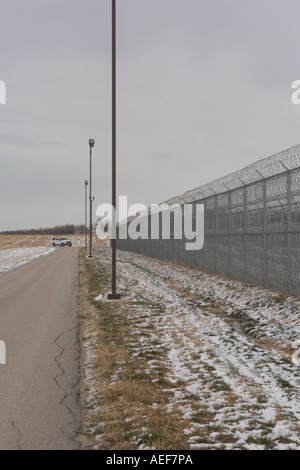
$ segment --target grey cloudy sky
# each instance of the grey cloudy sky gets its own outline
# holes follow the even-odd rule
[[[118,194],[128,196],[130,203],[157,203],[235,171],[259,159],[300,143],[300,107],[291,103],[292,82],[300,78],[299,60],[300,54],[299,26],[300,2],[295,0],[117,0],[117,59],[118,115],[117,122]],[[0,230],[50,226],[62,223],[82,223],[84,219],[84,180],[89,178],[89,137],[96,139],[93,155],[93,193],[95,197],[94,213],[98,204],[110,202],[111,194],[111,0],[2,0],[0,6],[0,79],[6,82],[8,104],[0,106]]]

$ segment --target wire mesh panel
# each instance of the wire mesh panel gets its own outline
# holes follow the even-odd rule
[[[216,273],[216,237],[214,236],[209,235],[205,237],[205,271],[209,272],[210,273]]]
[[[231,260],[231,269],[232,277],[239,280],[244,281],[244,263],[245,261],[244,257],[245,251],[244,241],[244,237],[239,235],[231,235],[232,239]]]
[[[247,282],[251,284],[255,284],[259,286],[263,286],[265,281],[264,263],[261,262],[264,258],[264,239],[263,234],[259,233],[260,234],[255,234],[247,235],[247,257],[248,261],[247,266]]]
[[[179,264],[183,264],[182,259],[184,249],[182,245],[182,240],[173,240],[173,257],[172,261]]]
[[[292,234],[292,240],[293,254],[291,262],[291,286],[289,292],[294,295],[300,295],[300,229],[297,234],[296,232]]]
[[[118,248],[197,268],[201,270],[295,295],[300,295],[300,146],[296,146],[257,162],[240,171],[219,179],[212,183],[192,190],[166,201],[169,206],[173,204],[205,204],[205,227],[204,248],[199,251],[186,251],[185,240],[174,239],[174,221],[171,217],[170,235],[172,239],[163,239],[161,228],[159,234],[159,240],[151,240],[150,231],[148,240],[117,240]]]
[[[268,277],[266,286],[275,290],[283,291],[287,292],[289,287],[288,270],[288,254],[287,233],[267,233],[267,255]]]
[[[170,239],[172,240],[164,240],[164,260],[171,261],[175,260],[174,259],[174,240]]]
[[[204,270],[204,249],[200,250],[190,251],[186,251],[185,256],[186,256],[186,260],[185,262],[186,266],[190,266],[190,267],[195,269]]]
[[[162,260],[166,259],[165,258],[165,247],[164,249],[165,240],[161,239],[159,239],[158,246],[158,258]]]
[[[216,274],[221,275],[228,276],[229,272],[228,270],[229,264],[229,255],[230,257],[229,248],[229,236],[227,235],[222,235],[217,237],[216,250]]]

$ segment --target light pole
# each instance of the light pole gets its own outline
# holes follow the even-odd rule
[[[87,249],[87,190],[88,180],[85,180],[84,185],[85,183],[85,226],[84,230],[85,238],[85,252]]]
[[[112,226],[113,236],[111,243],[112,243],[112,291],[107,297],[109,300],[120,299],[121,295],[116,293],[116,221],[115,217],[116,209],[116,0],[112,0],[112,205],[114,209],[113,214]]]
[[[91,251],[92,249],[92,201],[93,203],[92,194],[92,148],[94,147],[95,141],[94,139],[90,139],[89,141],[90,153],[90,198],[89,196],[90,202],[90,244],[89,257],[92,257]]]

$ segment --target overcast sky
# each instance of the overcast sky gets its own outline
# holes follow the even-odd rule
[[[223,176],[258,160],[300,143],[300,107],[291,103],[291,83],[299,78],[300,36],[299,28],[300,0],[117,0],[117,128],[118,194],[128,196],[130,203],[157,203]],[[63,223],[84,223],[84,180],[89,178],[89,138],[94,138],[96,142],[93,154],[93,193],[95,197],[94,214],[99,204],[111,202],[111,0],[2,0],[0,6],[0,79],[6,83],[7,103],[0,106],[0,230],[50,226]]]

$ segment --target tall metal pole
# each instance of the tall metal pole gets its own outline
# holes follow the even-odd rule
[[[112,246],[112,293],[108,295],[108,299],[120,299],[121,295],[116,293],[116,219],[115,215],[116,211],[116,0],[112,0],[112,205],[114,209],[112,224],[113,228],[113,237],[111,242]]]
[[[92,192],[91,194],[92,188],[92,148],[90,145],[90,198],[89,196],[90,202],[90,234],[89,253],[89,257],[92,257],[91,251],[92,249]]]
[[[84,230],[85,238],[85,252],[87,249],[87,188],[88,182],[89,181],[85,180],[85,226]]]
[[[92,252],[91,254],[92,248],[92,204],[93,200],[92,195],[92,148],[93,148],[95,143],[94,139],[90,139],[89,141],[90,153],[90,199],[90,242],[89,257],[92,257]]]

